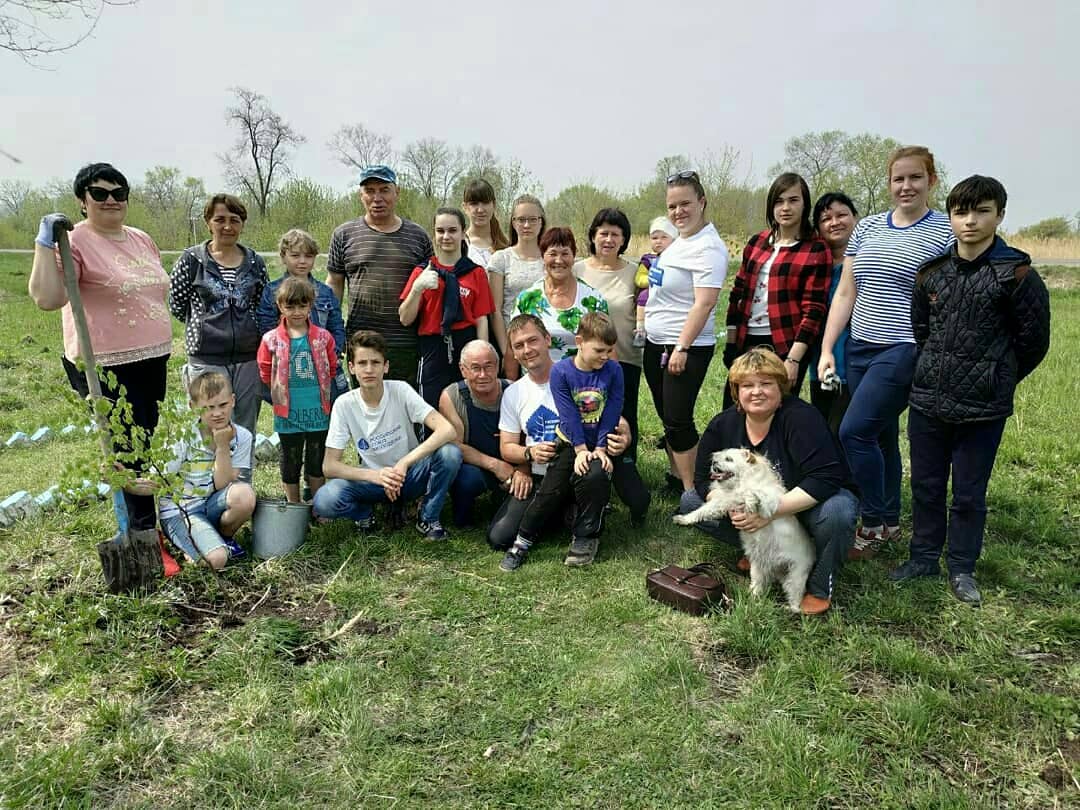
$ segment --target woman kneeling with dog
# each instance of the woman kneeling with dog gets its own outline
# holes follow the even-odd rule
[[[790,394],[790,380],[783,362],[769,347],[757,347],[733,361],[728,379],[735,404],[712,419],[700,441],[694,475],[695,489],[683,493],[679,513],[686,514],[701,506],[710,489],[712,453],[739,446],[766,457],[780,475],[786,490],[772,519],[747,511],[733,512],[720,520],[697,524],[704,531],[729,544],[740,546],[739,531],[756,532],[781,515],[795,515],[813,539],[817,558],[809,576],[801,606],[802,614],[822,614],[830,608],[835,576],[852,545],[859,504],[851,474],[839,445],[818,410]],[[748,570],[746,558],[739,560],[739,570]]]

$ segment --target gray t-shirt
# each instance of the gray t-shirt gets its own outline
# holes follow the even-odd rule
[[[389,346],[409,348],[416,346],[416,324],[408,327],[401,325],[398,314],[400,295],[413,269],[425,265],[433,255],[433,246],[426,232],[416,223],[403,219],[399,229],[388,234],[371,228],[362,217],[340,225],[334,232],[329,243],[327,270],[346,277],[348,288],[348,308],[346,331],[348,335],[359,329],[374,330],[382,334]]]

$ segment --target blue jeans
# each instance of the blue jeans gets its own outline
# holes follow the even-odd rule
[[[973,573],[983,544],[986,514],[986,492],[1006,419],[957,424],[942,422],[913,408],[909,414],[908,431],[911,446],[912,530],[910,559],[936,563],[948,539],[947,565],[950,575]],[[951,469],[952,503],[946,515],[946,499]]]
[[[454,522],[458,526],[467,526],[472,524],[473,510],[476,499],[488,491],[501,491],[501,482],[491,473],[471,464],[462,462],[450,489]]]
[[[807,592],[820,598],[831,599],[833,591],[835,575],[842,567],[849,549],[854,542],[854,532],[859,506],[858,498],[851,492],[841,488],[833,496],[809,509],[795,515],[813,541],[816,551],[816,559],[806,584]],[[696,525],[698,529],[721,541],[741,548],[739,534],[728,517],[716,521],[705,521]],[[682,493],[678,513],[685,514],[703,505],[703,500],[695,489]]]
[[[446,444],[436,450],[432,455],[418,461],[408,469],[399,500],[408,501],[424,495],[424,500],[419,519],[426,523],[438,521],[451,483],[456,475],[461,464],[461,452],[455,444]],[[326,518],[348,518],[352,520],[366,520],[371,516],[373,504],[389,502],[383,487],[377,484],[340,479],[330,479],[315,495],[313,509],[318,516]]]
[[[189,517],[186,522],[182,513],[160,519],[162,529],[171,542],[192,560],[196,560],[225,545],[224,541],[219,531],[220,521],[227,508],[227,494],[232,484],[216,491],[200,502],[183,508]],[[190,521],[190,532],[187,526]]]
[[[902,468],[899,446],[899,417],[907,406],[916,356],[915,343],[873,344],[851,338],[847,345],[847,374],[851,400],[840,427],[839,436],[855,481],[862,493],[861,513],[863,526],[897,525],[900,517]]]

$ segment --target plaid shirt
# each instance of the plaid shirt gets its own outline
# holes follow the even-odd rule
[[[801,341],[811,346],[822,330],[825,320],[832,259],[831,251],[822,239],[815,237],[780,250],[771,268],[768,281],[768,314],[773,346],[780,357],[786,357],[793,343]],[[731,289],[726,324],[736,327],[736,347],[745,345],[753,298],[761,267],[769,260],[774,248],[769,238],[770,232],[766,230],[750,238],[743,252],[742,262]]]

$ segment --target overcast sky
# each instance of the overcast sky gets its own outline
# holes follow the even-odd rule
[[[484,144],[500,156],[522,159],[549,195],[580,179],[624,190],[650,175],[658,157],[734,146],[757,183],[782,156],[785,139],[809,131],[871,132],[931,147],[954,181],[976,172],[997,176],[1009,190],[1007,229],[1080,210],[1080,83],[1077,66],[1080,4],[1074,0],[1017,2],[846,0],[826,2],[679,2],[528,0],[473,2],[369,2],[254,0],[142,0],[131,8],[108,8],[92,38],[73,51],[29,65],[0,50],[0,90],[3,96],[1,148],[23,159],[19,166],[0,157],[0,178],[71,178],[80,165],[93,160],[112,161],[136,183],[147,168],[161,163],[204,178],[210,190],[222,185],[218,154],[233,141],[222,116],[236,84],[257,90],[309,140],[296,154],[296,172],[343,190],[351,175],[327,152],[326,141],[341,124],[358,122],[392,136],[395,147],[428,135],[459,145]]]

